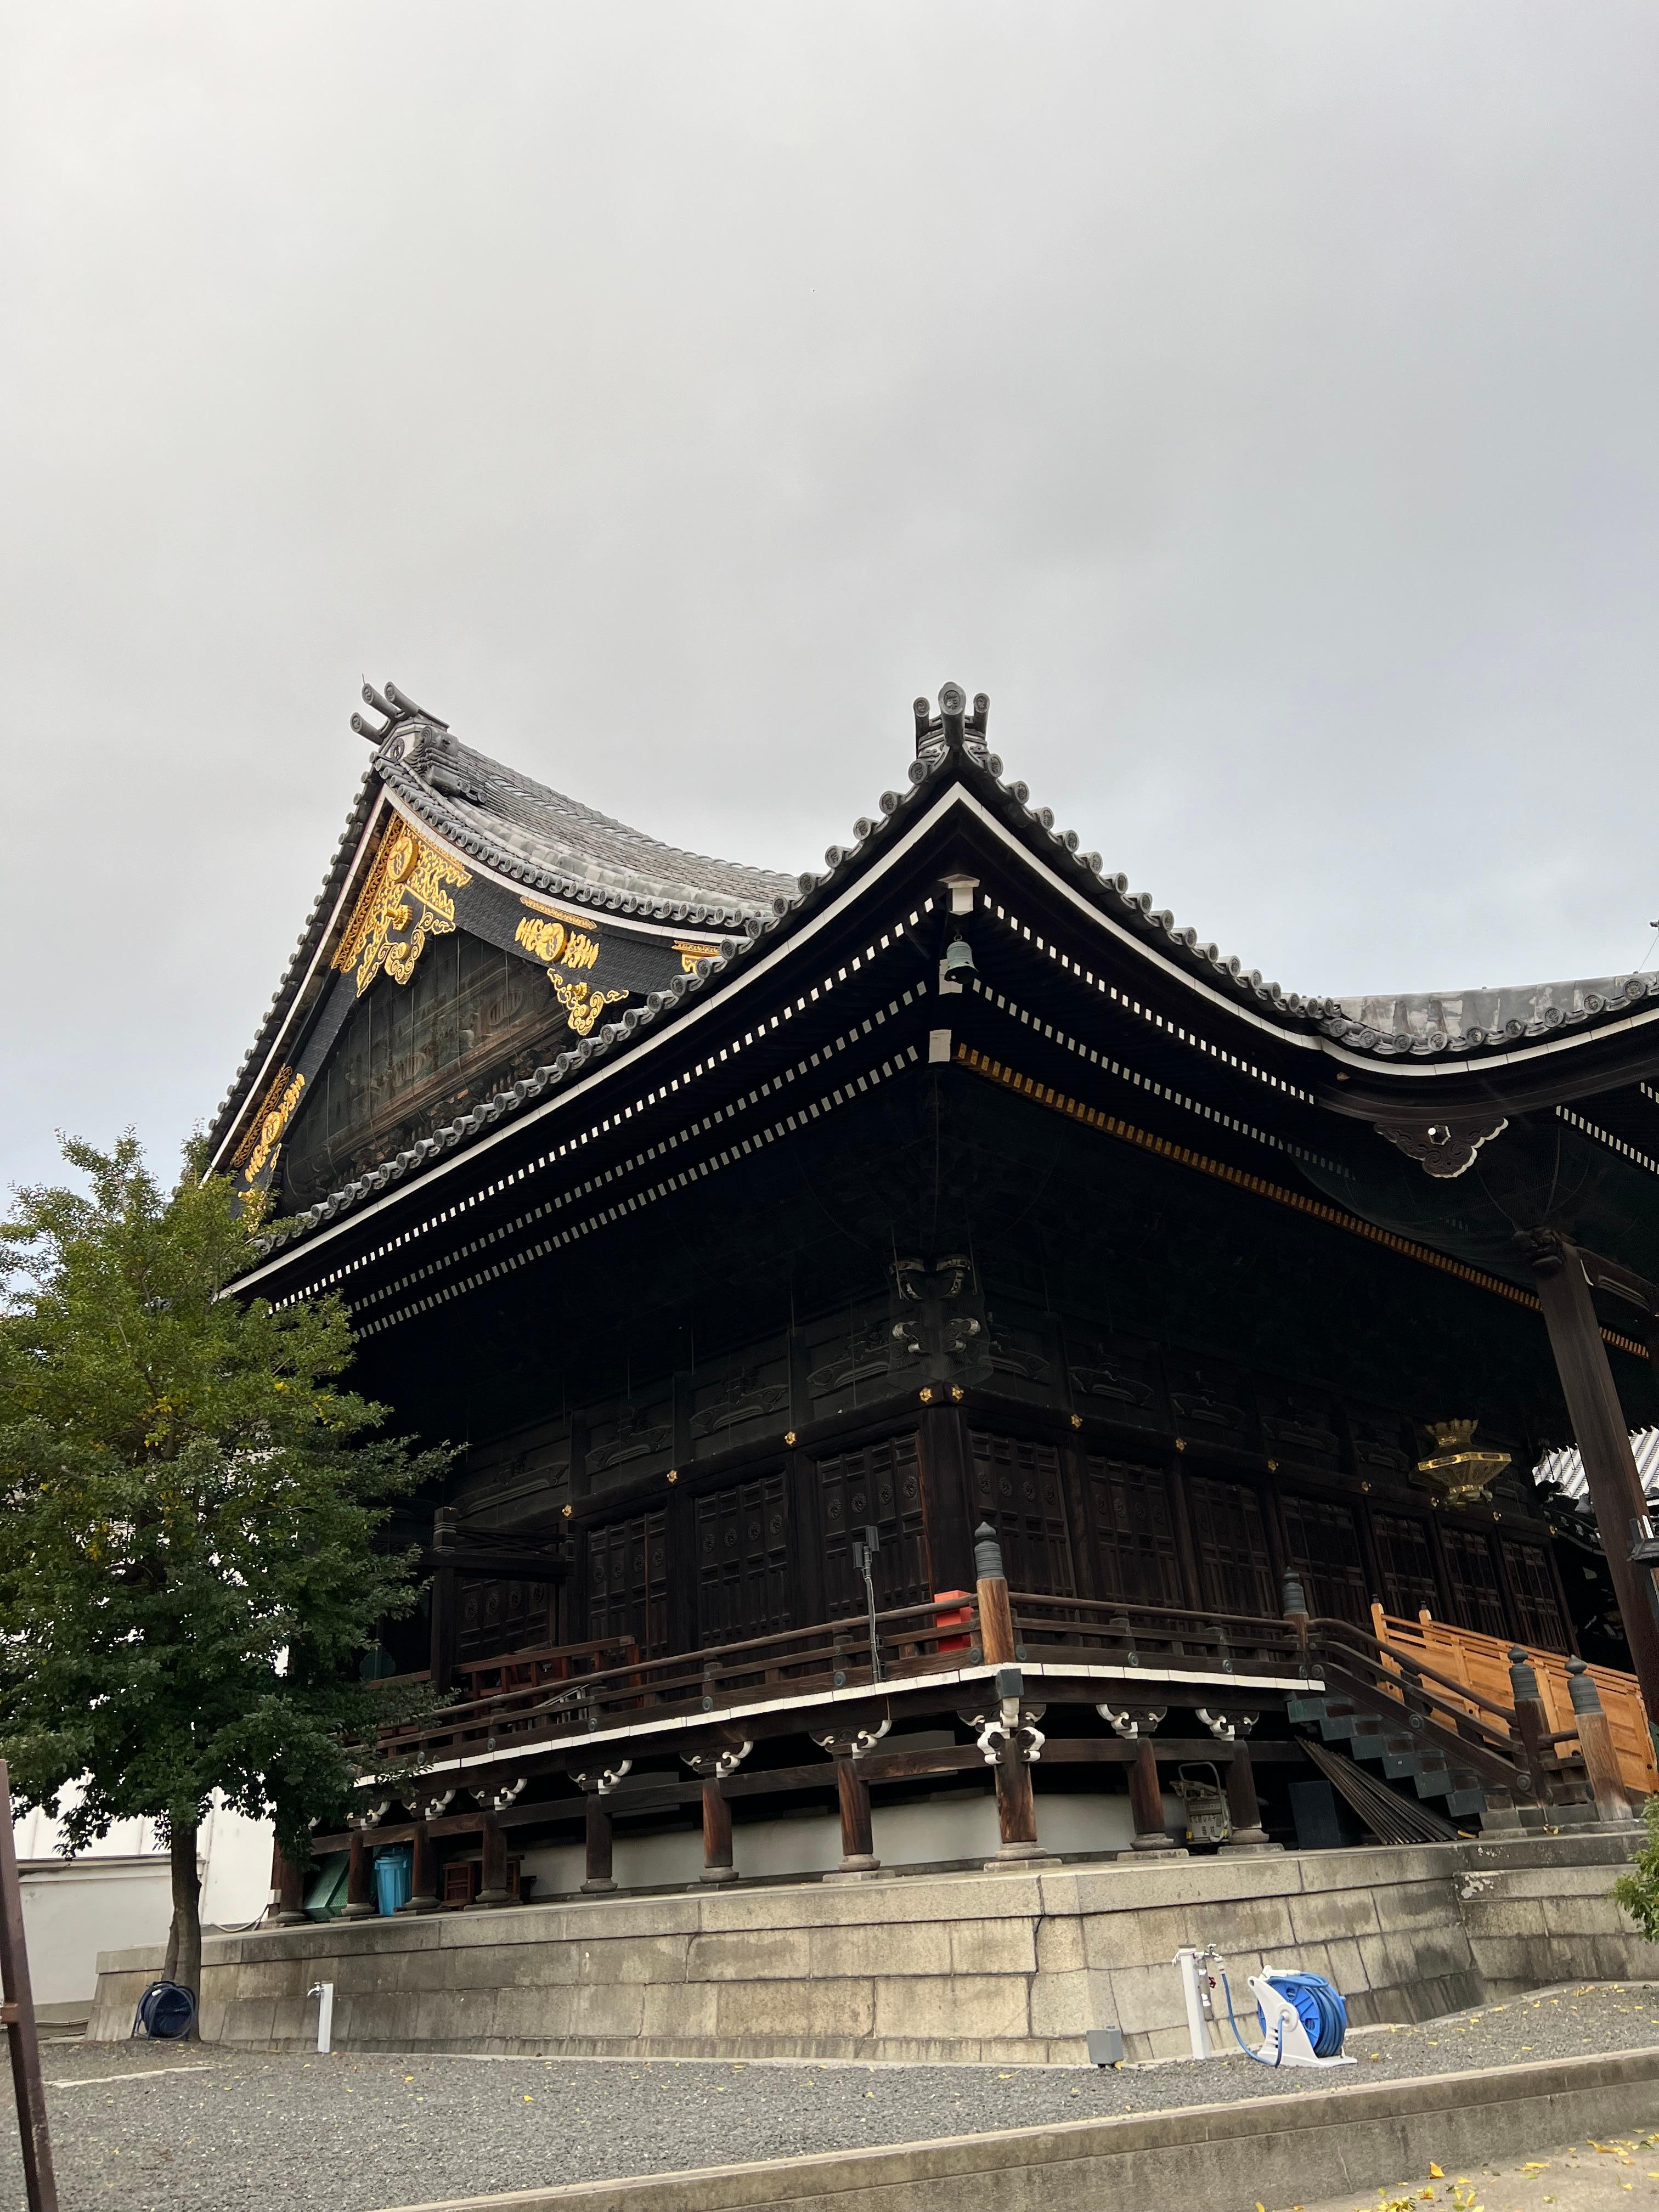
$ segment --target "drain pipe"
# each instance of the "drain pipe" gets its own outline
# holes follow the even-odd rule
[[[335,1984],[331,1981],[312,1985],[307,1991],[307,1996],[319,1998],[317,2047],[319,2054],[328,2055],[331,2051],[331,2032]]]

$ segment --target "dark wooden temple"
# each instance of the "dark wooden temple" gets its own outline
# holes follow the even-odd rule
[[[1064,1649],[1081,1669],[1042,1692],[1082,1742],[1144,1778],[1152,1727],[1115,1726],[1080,1651],[1198,1650],[1185,1735],[1231,1755],[1223,1687],[1230,1635],[1285,1692],[1251,1691],[1258,1765],[1295,1755],[1316,1665],[1283,1620],[1322,1621],[1354,1662],[1381,1609],[1563,1653],[1633,1667],[1655,1704],[1659,1637],[1627,1425],[1659,1420],[1650,1341],[1659,1301],[1659,981],[1640,976],[1374,1002],[1301,998],[1246,969],[1106,869],[989,750],[985,699],[917,702],[908,771],[815,873],[787,878],[670,849],[495,763],[388,685],[363,787],[301,944],[215,1126],[216,1165],[274,1199],[268,1253],[242,1289],[276,1302],[339,1293],[361,1346],[356,1381],[423,1438],[463,1448],[417,1528],[432,1575],[422,1615],[387,1627],[376,1667],[465,1691],[479,1731],[428,1732],[430,1785],[404,1791],[400,1834],[495,1818],[445,1759],[550,1741],[513,1771],[514,1819],[564,1819],[599,1786],[548,1714],[547,1684],[595,1681],[581,1728],[621,1743],[649,1712],[720,1713],[684,1684],[726,1653],[769,1651],[768,1682],[866,1690],[851,1735],[893,1719],[892,1672],[931,1668],[964,1759],[926,1771],[986,1777],[962,1668],[997,1663],[984,1589],[1012,1589],[1020,1660]],[[1547,1444],[1580,1445],[1601,1533],[1601,1565],[1557,1543],[1529,1470]],[[740,1729],[665,1745],[653,1808],[694,1796]],[[798,1779],[814,1692],[800,1691],[774,1756],[715,1778],[721,1802],[766,1768]],[[1476,1762],[1441,1791],[1455,1811],[1504,1794]],[[511,1741],[487,1716],[511,1697],[543,1718]],[[1630,1656],[1607,1637],[1603,1567],[1622,1614]],[[1457,1717],[1424,1708],[1437,1741]]]

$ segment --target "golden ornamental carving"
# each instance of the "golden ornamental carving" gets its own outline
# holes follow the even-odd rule
[[[453,933],[456,926],[452,891],[471,883],[470,871],[426,842],[407,823],[394,819],[332,962],[340,973],[356,969],[356,993],[361,996],[383,969],[400,986],[408,982],[428,936]]]
[[[537,959],[578,969],[592,968],[598,960],[599,947],[593,939],[558,919],[527,916],[518,923],[514,939]]]
[[[280,1070],[269,1088],[260,1107],[233,1155],[233,1167],[246,1170],[246,1181],[253,1182],[273,1159],[283,1134],[295,1111],[307,1080],[286,1066]]]
[[[570,1029],[576,1034],[584,1036],[590,1033],[603,1010],[629,996],[623,990],[599,990],[581,981],[570,981],[549,970],[556,998],[566,1012]]]
[[[719,957],[720,947],[716,944],[700,942],[675,940],[673,950],[680,956],[683,970],[689,974],[694,972],[700,960]]]

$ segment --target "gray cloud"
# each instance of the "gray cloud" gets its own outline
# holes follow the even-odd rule
[[[0,6],[0,667],[7,745],[0,1178],[46,1170],[54,1122],[102,1138],[131,1119],[163,1150],[218,1099],[299,930],[366,756],[344,726],[361,675],[392,676],[479,746],[677,842],[782,866],[805,866],[903,771],[910,696],[951,675],[992,692],[998,749],[1063,820],[1205,934],[1305,992],[1495,984],[1636,965],[1659,900],[1648,857],[1659,575],[1659,145],[1650,123],[1659,21],[1649,5],[1200,4],[554,4],[100,5]]]

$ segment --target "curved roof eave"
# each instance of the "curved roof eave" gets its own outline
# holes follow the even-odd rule
[[[1024,782],[1004,781],[1001,761],[980,741],[947,748],[934,721],[901,792],[884,792],[877,814],[857,821],[850,846],[828,848],[823,871],[793,877],[683,854],[489,763],[416,709],[385,731],[308,925],[260,1031],[213,1126],[219,1144],[251,1094],[319,951],[373,811],[377,785],[446,839],[504,875],[619,912],[725,931],[720,956],[599,1030],[432,1136],[332,1194],[316,1206],[273,1225],[272,1245],[288,1243],[367,1201],[631,1040],[639,1028],[671,1017],[708,981],[806,921],[843,893],[899,818],[915,819],[923,798],[937,796],[948,771],[1095,917],[1164,972],[1218,1005],[1304,1048],[1382,1073],[1443,1076],[1511,1066],[1629,1024],[1629,1010],[1650,994],[1659,1012],[1659,978],[1535,987],[1531,993],[1486,994],[1496,1000],[1530,998],[1534,1011],[1516,1034],[1518,1014],[1507,1014],[1501,1035],[1478,1023],[1459,1030],[1427,1027],[1418,1010],[1446,1006],[1443,995],[1392,1000],[1403,1026],[1386,1031],[1352,1012],[1382,1004],[1288,994],[1134,891],[1072,831],[1057,830],[1051,809],[1033,805]],[[483,833],[478,818],[488,811],[477,777],[485,766],[514,786],[558,802],[578,822],[626,840],[640,852],[721,873],[698,887],[613,858],[581,878]],[[674,896],[701,887],[702,899]],[[460,792],[441,787],[474,779]]]

